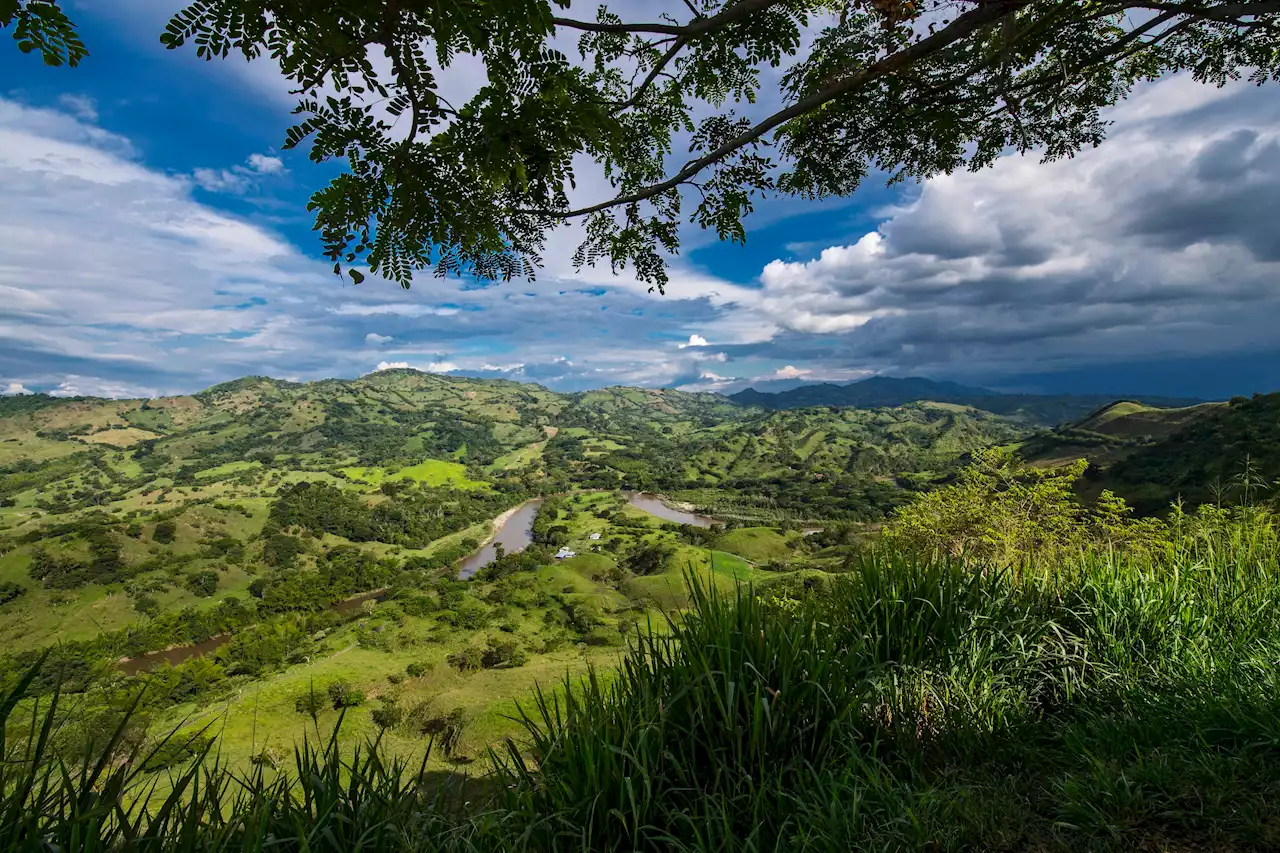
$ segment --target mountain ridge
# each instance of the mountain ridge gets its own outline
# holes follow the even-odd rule
[[[749,388],[726,396],[735,403],[776,410],[828,406],[846,406],[860,408],[890,408],[914,402],[930,401],[968,406],[1041,426],[1050,426],[1086,417],[1091,413],[1119,401],[1130,400],[1159,408],[1181,408],[1206,402],[1195,398],[1172,398],[1155,395],[1052,395],[1008,394],[981,387],[919,377],[895,377],[875,376],[845,384],[825,383],[803,386],[787,391],[768,393]]]

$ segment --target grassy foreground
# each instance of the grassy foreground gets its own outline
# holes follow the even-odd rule
[[[570,690],[540,695],[525,708],[523,740],[496,756],[485,789],[462,791],[402,760],[384,758],[376,741],[355,751],[323,736],[298,746],[291,769],[234,773],[219,766],[214,744],[202,761],[163,780],[174,794],[145,808],[145,754],[128,761],[64,766],[47,749],[59,715],[12,694],[3,702],[5,763],[0,771],[0,850],[305,850],[318,851],[547,850],[1262,850],[1280,846],[1280,670],[1280,569],[1275,528],[1264,510],[1248,510],[1210,536],[1181,539],[1158,552],[1094,550],[1005,571],[914,559],[899,553],[869,553],[848,573],[807,592],[802,585],[725,594],[695,582],[689,614],[663,632],[640,635],[616,676],[575,681]]]

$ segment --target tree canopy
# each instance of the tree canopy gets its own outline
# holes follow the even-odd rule
[[[550,231],[580,222],[576,263],[626,268],[661,290],[685,219],[730,240],[745,241],[744,219],[762,197],[786,195],[813,199],[851,194],[873,173],[895,182],[990,165],[1003,152],[1041,150],[1050,161],[1102,142],[1107,127],[1101,111],[1124,97],[1137,82],[1182,70],[1211,85],[1246,76],[1259,84],[1280,76],[1280,0],[689,0],[642,4],[602,5],[581,16],[568,0],[197,0],[175,15],[160,38],[171,49],[191,47],[204,59],[272,57],[295,87],[297,124],[287,130],[285,148],[309,146],[312,161],[345,160],[348,167],[308,204],[335,272],[362,282],[361,266],[407,287],[417,269],[503,280],[535,274]],[[48,63],[76,65],[86,52],[55,0],[0,0],[0,17],[26,52],[38,51]],[[463,56],[484,71],[467,100],[449,98]]]

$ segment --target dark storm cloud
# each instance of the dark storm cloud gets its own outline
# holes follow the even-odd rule
[[[890,211],[878,230],[806,263],[772,262],[762,274],[761,307],[791,331],[733,352],[828,367],[948,373],[969,368],[988,376],[1125,359],[1142,360],[1232,352],[1271,346],[1280,318],[1280,116],[1273,88],[1238,86],[1217,92],[1180,77],[1145,88],[1117,109],[1110,140],[1067,161],[1044,165],[1023,157],[1003,157],[993,169],[932,179],[913,201]]]

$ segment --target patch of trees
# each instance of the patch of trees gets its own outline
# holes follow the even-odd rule
[[[371,507],[357,495],[327,484],[300,482],[281,490],[271,508],[270,522],[275,528],[298,527],[317,535],[329,533],[357,542],[378,541],[414,549],[423,548],[436,540],[498,515],[512,503],[512,495],[484,490],[463,490],[416,488],[397,492],[394,496]]]
[[[643,576],[660,573],[665,568],[667,560],[675,554],[675,548],[664,540],[638,541],[622,559],[621,566],[634,574]]]
[[[80,538],[88,543],[90,555],[87,561],[71,556],[57,556],[42,548],[34,549],[27,572],[47,588],[72,589],[92,583],[109,584],[126,580],[137,572],[124,564],[119,544],[104,524],[86,522],[77,525],[76,530]]]
[[[6,581],[0,583],[0,606],[15,600],[27,592],[25,587],[15,582]]]

